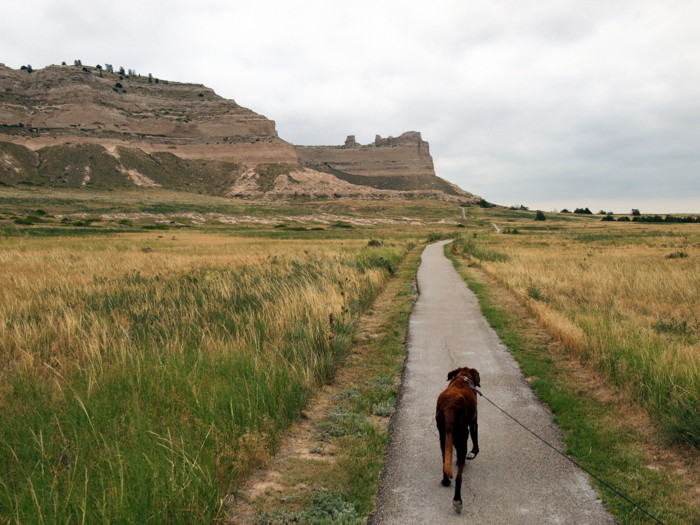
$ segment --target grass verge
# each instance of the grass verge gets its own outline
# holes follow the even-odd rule
[[[395,407],[405,351],[404,339],[410,313],[415,297],[414,281],[422,246],[413,249],[407,256],[372,307],[362,318],[352,353],[333,384],[326,387],[305,412],[301,421],[290,431],[275,460],[268,468],[253,475],[246,487],[238,493],[228,510],[229,523],[265,525],[278,525],[290,523],[328,524],[335,523],[364,523],[374,508],[388,440],[389,419]]]
[[[692,460],[694,453],[690,448],[681,447],[676,454],[670,454],[641,409],[626,405],[624,396],[609,386],[596,374],[565,353],[526,312],[524,308],[479,270],[467,267],[464,261],[445,250],[468,285],[477,295],[483,313],[518,362],[536,394],[549,405],[563,433],[567,454],[668,525],[700,522],[697,463]],[[621,524],[651,524],[649,518],[593,480],[606,506]]]

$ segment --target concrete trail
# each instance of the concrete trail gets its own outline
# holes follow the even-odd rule
[[[368,522],[372,524],[431,524],[467,523],[482,525],[575,524],[598,525],[615,523],[612,516],[603,508],[585,475],[481,398],[479,405],[479,435],[480,455],[465,465],[462,493],[464,508],[460,515],[452,509],[453,485],[447,488],[441,486],[441,455],[434,417],[437,397],[447,384],[447,373],[460,365],[479,369],[483,392],[497,404],[562,451],[559,429],[553,424],[551,413],[533,394],[515,362],[482,315],[475,297],[444,255],[443,241],[428,246],[423,253],[418,274],[419,296],[410,319],[408,353],[400,401],[392,423],[389,456],[382,477],[377,510]]]

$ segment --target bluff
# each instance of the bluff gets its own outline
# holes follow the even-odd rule
[[[397,137],[383,138],[377,135],[373,144],[363,145],[357,143],[354,135],[348,136],[343,146],[296,146],[297,155],[303,164],[309,166],[321,166],[328,165],[340,171],[370,177],[425,176],[435,176],[433,161],[429,151],[429,144],[423,141],[419,132],[409,131]]]
[[[296,151],[300,161],[303,165],[319,171],[331,173],[345,181],[356,184],[363,184],[378,189],[404,191],[439,191],[452,196],[469,198],[473,195],[436,176],[428,142],[422,139],[420,132],[408,131],[397,137],[383,138],[377,134],[374,142],[368,145],[362,145],[357,143],[354,135],[349,135],[343,146],[296,146]]]
[[[361,146],[352,140],[339,147],[297,147],[277,136],[275,122],[216,94],[213,90],[199,84],[180,83],[113,70],[108,66],[51,66],[38,70],[9,68],[0,63],[0,185],[112,188],[157,187],[243,198],[285,198],[289,196],[379,198],[411,198],[420,197],[468,199],[474,196],[436,177],[427,143],[414,131],[389,139],[378,138],[373,145]]]
[[[99,144],[111,150],[118,146],[139,148],[147,153],[170,152],[184,159],[201,158],[250,164],[297,161],[293,146],[277,137],[274,122],[216,94],[210,89],[198,84],[187,84],[109,72],[102,69],[79,66],[51,66],[29,73],[25,70],[15,70],[0,64],[0,138],[35,149],[42,147],[65,144]]]

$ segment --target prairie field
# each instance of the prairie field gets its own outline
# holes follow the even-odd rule
[[[668,437],[697,447],[700,443],[700,227],[695,224],[654,225],[631,222],[601,222],[599,218],[580,218],[570,215],[554,214],[546,221],[535,223],[527,213],[476,218],[484,223],[481,232],[460,237],[453,247],[454,252],[464,255],[503,285],[519,299],[549,332],[562,342],[567,351],[598,368],[633,401],[645,406]],[[504,233],[497,234],[486,220],[496,222]]]
[[[0,427],[0,522],[45,522],[208,522],[220,515],[224,496],[235,491],[237,479],[273,451],[280,433],[300,413],[311,390],[330,378],[348,351],[359,312],[368,306],[407,252],[408,241],[369,244],[365,239],[275,240],[190,231],[68,236],[16,235],[0,238]]]
[[[358,414],[345,418],[348,407],[334,409],[326,428],[336,431],[340,421],[370,430],[372,437],[348,428],[354,440],[341,476],[336,469],[329,484],[338,492],[317,494],[370,513],[387,438],[370,423],[379,408],[388,418],[397,394],[394,388],[413,289],[417,250],[396,273],[409,250],[427,239],[456,238],[450,250],[500,283],[577,359],[599,370],[633,402],[645,407],[669,440],[697,446],[700,441],[700,227],[696,224],[653,224],[601,222],[600,218],[550,213],[545,222],[536,222],[534,212],[472,207],[461,210],[455,203],[339,200],[276,203],[239,201],[157,190],[120,194],[76,190],[3,188],[0,198],[0,458],[0,523],[68,522],[195,523],[223,520],[232,495],[255,467],[268,461],[315,391],[332,379],[357,341],[358,320],[391,277],[399,295],[374,318],[393,320],[374,336],[373,358],[382,362],[381,373],[341,402],[358,409]]]

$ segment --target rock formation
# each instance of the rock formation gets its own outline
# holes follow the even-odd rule
[[[381,138],[378,134],[374,143],[364,146],[357,143],[354,135],[348,136],[344,146],[296,146],[296,152],[302,164],[306,166],[319,166],[327,164],[337,170],[357,175],[390,177],[395,176],[427,175],[435,176],[433,161],[429,151],[429,146],[427,142],[423,141],[419,132],[412,131],[404,133],[398,137]]]
[[[82,66],[52,66],[29,73],[25,70],[15,70],[0,64],[0,139],[25,146],[32,150],[69,143],[78,144],[99,144],[112,152],[116,146],[140,149],[146,153],[169,152],[183,159],[205,159],[254,165],[262,163],[297,162],[293,146],[277,137],[274,122],[215,94],[212,90],[201,85],[155,80],[151,77],[130,76]]]
[[[156,187],[234,197],[255,198],[283,198],[293,196],[375,198],[414,198],[423,197],[469,200],[474,196],[435,176],[428,145],[417,132],[405,133],[396,138],[377,138],[372,145],[362,146],[350,135],[343,146],[296,147],[278,137],[274,121],[219,96],[203,85],[166,81],[138,75],[111,72],[111,67],[50,66],[40,70],[15,70],[0,63],[0,185],[40,185],[101,188]]]
[[[422,140],[420,132],[410,131],[402,134],[398,137],[383,138],[378,134],[373,144],[361,145],[356,142],[354,135],[347,136],[344,146],[295,146],[300,162],[306,167],[328,172],[350,183],[367,185],[376,189],[404,191],[438,191],[450,195],[467,199],[474,196],[454,185],[436,176],[432,158],[429,151],[429,144]]]

